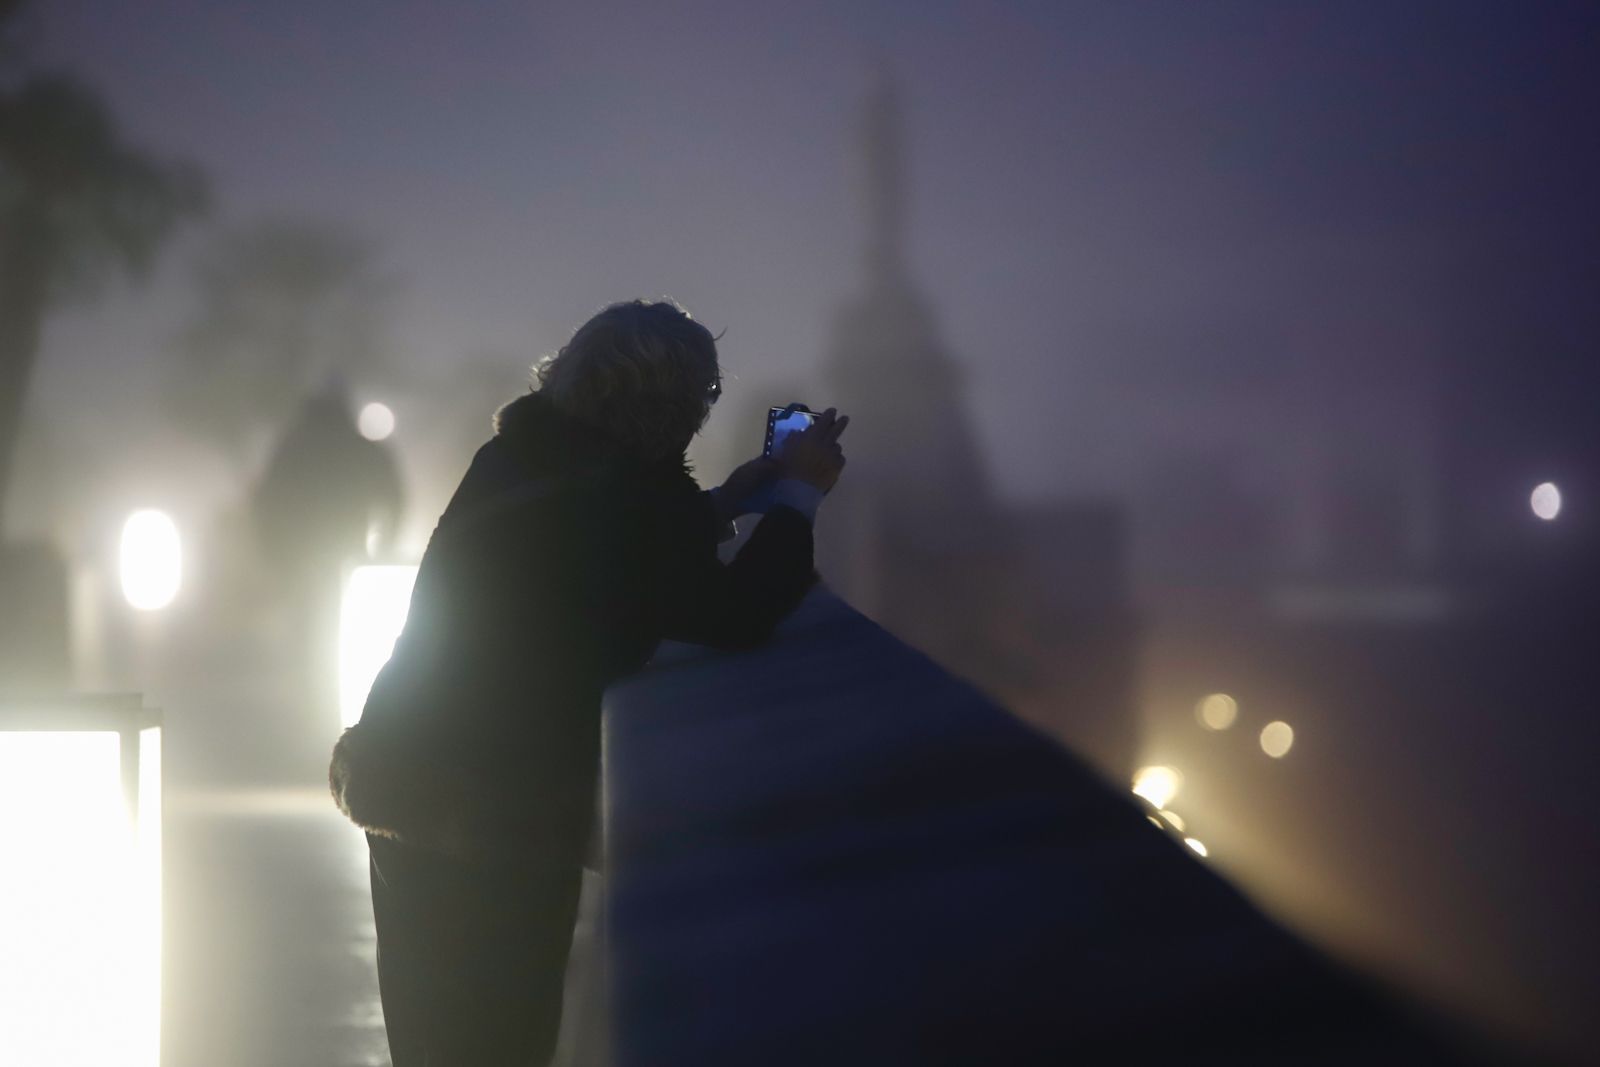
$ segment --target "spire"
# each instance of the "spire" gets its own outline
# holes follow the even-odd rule
[[[898,89],[887,61],[880,59],[875,67],[860,127],[860,153],[862,162],[866,242],[865,252],[868,286],[874,288],[899,280],[904,270],[904,239],[906,204],[903,143],[903,119]]]

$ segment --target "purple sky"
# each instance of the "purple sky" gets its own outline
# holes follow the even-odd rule
[[[1107,399],[1138,394],[1156,424],[1183,418],[1186,391],[1234,383],[1243,395],[1277,396],[1285,369],[1316,365],[1330,386],[1421,374],[1438,398],[1490,387],[1529,354],[1459,353],[1453,337],[1502,298],[1508,323],[1533,314],[1553,326],[1552,392],[1571,394],[1560,352],[1592,351],[1597,155],[1592,112],[1598,15],[1589,5],[1136,3],[468,4],[54,0],[37,12],[39,55],[102,86],[132,138],[198,160],[214,177],[222,220],[302,213],[345,220],[375,236],[406,287],[394,328],[398,359],[441,367],[489,351],[512,363],[550,348],[600,303],[636,295],[673,294],[726,335],[723,356],[739,382],[810,381],[835,308],[857,279],[857,228],[847,145],[872,55],[887,55],[903,84],[909,128],[912,266],[937,305],[952,350],[973,365],[973,407],[1002,487],[1024,495],[1117,484],[1150,426],[1107,415]],[[187,290],[180,247],[151,287],[56,317],[38,390],[42,410],[64,412],[83,389],[137,393],[181,318]]]

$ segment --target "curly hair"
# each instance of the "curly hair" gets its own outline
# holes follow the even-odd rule
[[[715,336],[674,302],[636,300],[609,305],[584,323],[565,346],[536,366],[534,376],[539,393],[566,414],[599,428],[646,460],[659,460],[681,455],[708,415],[708,400],[721,386]]]

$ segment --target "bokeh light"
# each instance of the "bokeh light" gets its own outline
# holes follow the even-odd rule
[[[1181,816],[1174,812],[1162,809],[1158,815],[1179,832],[1185,831],[1185,823]]]
[[[128,603],[137,610],[152,611],[163,609],[174,601],[181,585],[182,569],[181,540],[177,526],[169,515],[156,509],[140,509],[129,516],[122,529],[119,558],[121,588]]]
[[[1201,725],[1208,729],[1216,731],[1226,730],[1233,725],[1237,717],[1238,705],[1234,698],[1224,693],[1213,693],[1203,698],[1196,706],[1196,716]]]
[[[1182,777],[1178,771],[1169,766],[1148,766],[1139,769],[1134,776],[1132,791],[1146,800],[1159,809],[1165,808],[1170,801],[1177,793],[1181,785]]]
[[[1542,520],[1551,521],[1559,515],[1562,505],[1562,497],[1559,489],[1553,482],[1545,482],[1535,487],[1530,497],[1530,506],[1535,515]]]
[[[1294,742],[1294,731],[1286,722],[1274,721],[1267,724],[1261,731],[1260,740],[1261,749],[1271,758],[1280,758],[1287,754]]]
[[[395,431],[396,419],[392,409],[383,403],[374,401],[367,404],[359,411],[357,422],[358,429],[362,436],[372,441],[380,441],[389,437]]]
[[[1192,837],[1186,837],[1183,842],[1196,853],[1202,857],[1209,856],[1208,850],[1204,843],[1197,839]]]

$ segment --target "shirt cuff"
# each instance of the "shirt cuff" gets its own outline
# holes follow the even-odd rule
[[[809,520],[814,520],[824,494],[821,490],[807,482],[791,478],[785,478],[777,481],[774,486],[772,496],[772,504],[790,507],[799,512]]]

